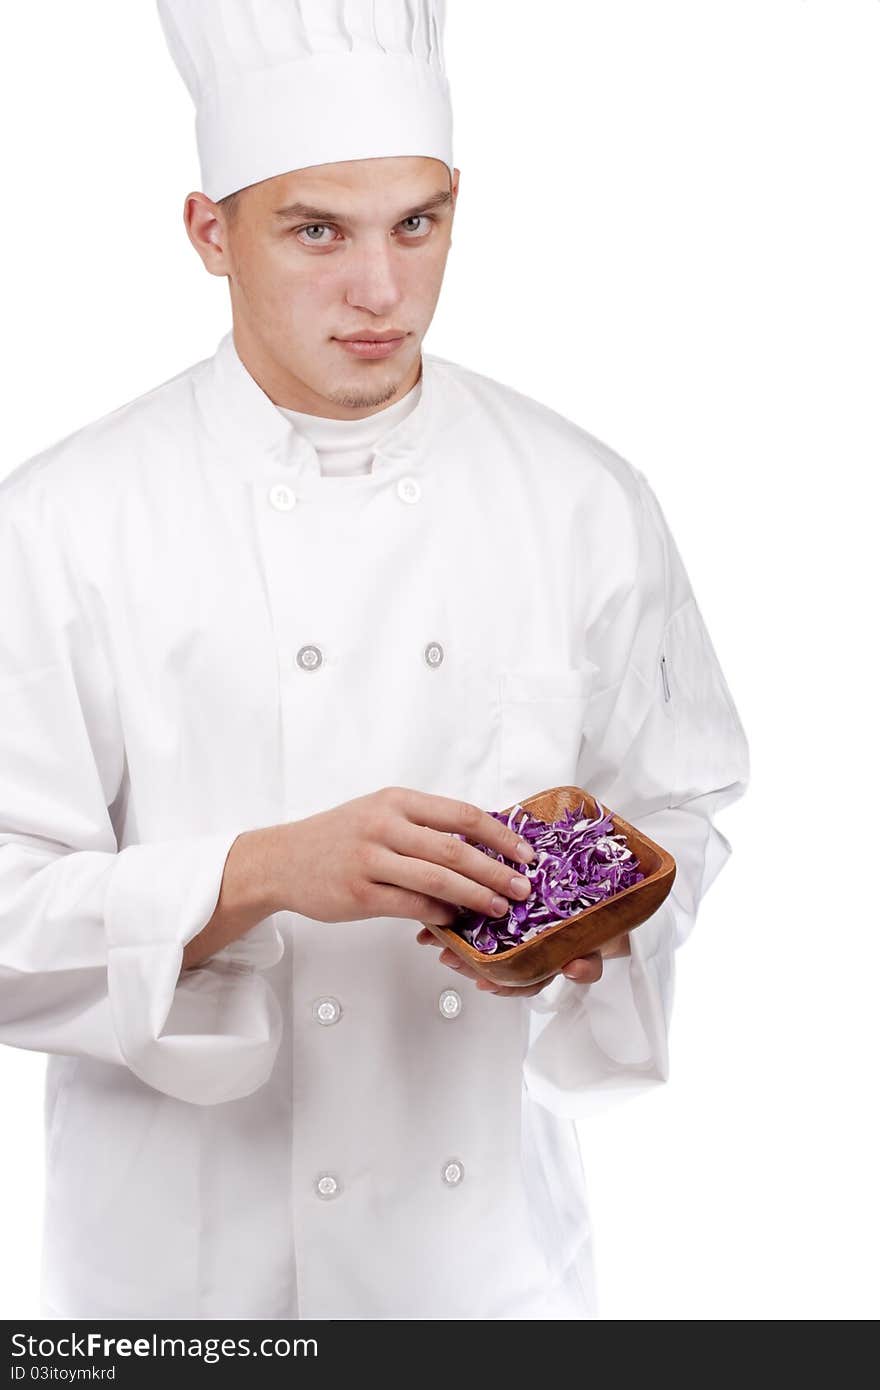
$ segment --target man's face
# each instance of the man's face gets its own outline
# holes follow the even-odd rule
[[[277,404],[340,418],[368,414],[406,393],[418,379],[422,339],[434,315],[449,250],[459,171],[451,182],[447,166],[434,158],[406,156],[329,163],[274,177],[243,189],[229,213],[201,193],[188,196],[185,215],[187,230],[209,271],[229,278],[236,343]],[[383,335],[393,330],[404,339],[387,357],[360,357],[337,341],[352,334]]]

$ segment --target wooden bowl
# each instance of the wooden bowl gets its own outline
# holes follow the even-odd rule
[[[569,961],[600,949],[602,945],[640,925],[655,913],[670,892],[676,872],[675,860],[669,853],[622,818],[610,812],[614,832],[622,834],[639,861],[639,871],[646,875],[641,881],[590,907],[549,927],[523,943],[489,954],[476,949],[454,930],[434,923],[423,923],[444,944],[484,978],[502,986],[530,986],[558,973]],[[549,823],[562,818],[567,811],[585,806],[584,814],[591,820],[607,809],[582,788],[561,785],[536,794],[514,805]],[[502,814],[507,815],[516,807],[510,806]]]

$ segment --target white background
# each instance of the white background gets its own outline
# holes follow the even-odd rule
[[[872,883],[877,775],[875,670],[880,250],[880,3],[869,0],[449,0],[446,49],[461,187],[447,278],[425,348],[517,387],[586,427],[646,473],[671,525],[750,740],[753,779],[747,796],[718,819],[735,852],[704,900],[695,931],[679,955],[670,1082],[581,1126],[595,1232],[602,1317],[609,1319],[864,1319],[877,1317],[877,913]],[[191,106],[148,0],[48,0],[0,9],[4,400],[0,473],[211,353],[230,323],[226,281],[206,275],[183,230],[183,197],[199,185]],[[35,1316],[42,1187],[42,1055],[0,1048],[3,1208],[0,1317]]]

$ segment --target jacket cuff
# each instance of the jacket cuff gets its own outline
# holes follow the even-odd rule
[[[198,1104],[213,1104],[246,1096],[259,1088],[270,1076],[280,1042],[282,1021],[279,1004],[268,981],[259,974],[283,956],[283,940],[271,916],[199,966],[180,974],[184,947],[210,920],[219,897],[227,854],[244,826],[233,830],[172,841],[127,846],[117,854],[105,898],[104,913],[108,952],[108,988],[112,1020],[122,1054],[131,1071],[147,1084],[175,1098]]]
[[[669,1079],[668,1028],[674,985],[674,954],[669,934],[640,937],[637,930],[631,934],[631,955],[605,959],[601,980],[587,985],[558,976],[546,990],[527,999],[531,1011],[529,1048],[524,1063],[524,1081],[531,1098],[563,1118],[583,1119]]]

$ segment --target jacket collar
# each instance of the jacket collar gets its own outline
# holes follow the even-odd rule
[[[263,472],[282,464],[286,475],[298,481],[331,481],[322,477],[318,455],[310,440],[280,411],[247,370],[238,354],[231,329],[222,337],[213,356],[205,360],[195,382],[195,393],[203,424],[225,455],[245,470]],[[387,482],[388,478],[404,472],[411,473],[424,469],[427,451],[422,447],[435,413],[438,382],[435,357],[422,351],[421,396],[414,409],[377,444],[372,473],[342,480],[349,483]]]

